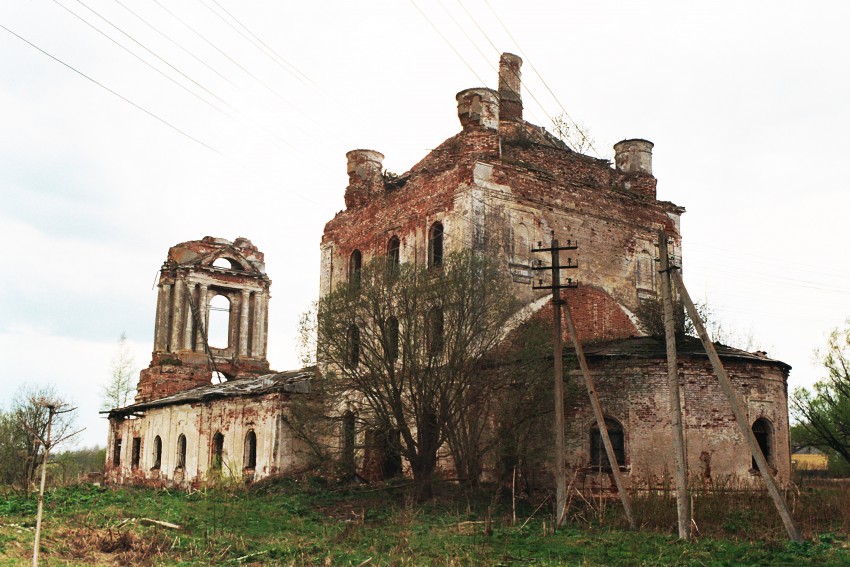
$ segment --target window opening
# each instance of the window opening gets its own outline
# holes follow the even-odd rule
[[[231,305],[229,299],[222,295],[215,295],[211,300],[209,306],[209,325],[207,337],[210,347],[214,348],[223,349],[228,348],[229,344],[230,326],[230,313]]]
[[[177,462],[175,470],[185,468],[186,461],[187,447],[187,443],[185,435],[180,434],[177,441]]]
[[[352,411],[346,411],[343,416],[342,431],[342,458],[344,470],[349,474],[355,473],[355,417]]]
[[[387,348],[389,360],[394,361],[398,359],[399,351],[399,320],[393,316],[389,318],[387,325]]]
[[[212,455],[211,468],[214,470],[221,470],[223,458],[224,437],[221,432],[217,432],[213,437]]]
[[[359,284],[362,268],[362,252],[356,248],[351,254],[349,261],[348,274],[349,278],[349,282],[356,285]]]
[[[246,435],[244,449],[244,469],[256,469],[257,447],[257,441],[255,432],[251,429]]]
[[[228,258],[220,257],[215,260],[212,265],[215,267],[234,270],[241,270],[241,266],[239,264]]]
[[[761,450],[767,462],[771,465],[772,459],[772,427],[769,421],[763,418],[759,418],[752,424],[752,431]],[[753,456],[751,465],[753,470],[759,470],[755,459]]]
[[[132,441],[131,464],[131,468],[138,468],[140,463],[141,447],[141,437],[134,437]]]
[[[397,273],[400,263],[400,239],[396,236],[394,236],[389,240],[387,252],[387,260],[389,269],[393,275]]]
[[[114,443],[113,452],[113,466],[120,466],[121,456],[122,438],[116,438]]]
[[[153,449],[153,465],[150,470],[156,470],[161,467],[162,445],[161,438],[157,435],[154,440]]]
[[[211,384],[221,384],[227,381],[227,377],[222,373],[217,371],[213,371],[211,377]]]
[[[428,265],[429,268],[436,268],[442,266],[443,260],[443,248],[444,232],[442,223],[438,222],[434,222],[429,231]]]
[[[359,329],[356,325],[352,324],[348,331],[347,358],[346,362],[349,368],[355,368],[359,365],[360,359],[360,333]]]
[[[438,307],[434,307],[427,313],[426,325],[428,352],[432,355],[442,352],[444,345],[444,319],[442,310]]]
[[[599,428],[595,423],[590,432],[590,463],[591,467],[601,470],[610,471],[611,467],[607,455]],[[605,418],[605,425],[619,466],[622,466],[625,462],[624,432],[622,427],[616,420],[609,418]]]

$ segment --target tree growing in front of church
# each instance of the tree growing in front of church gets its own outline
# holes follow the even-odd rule
[[[445,255],[439,268],[396,263],[380,257],[350,277],[350,281],[320,299],[316,321],[317,355],[323,375],[318,386],[326,400],[330,400],[340,416],[342,407],[348,408],[348,416],[362,428],[374,432],[410,464],[417,499],[429,498],[440,452],[450,444],[455,461],[477,458],[469,444],[473,444],[486,415],[474,409],[486,401],[499,386],[494,374],[483,371],[481,361],[499,344],[518,305],[510,292],[510,279],[491,258],[468,252]],[[350,438],[353,425],[343,422],[342,429]]]

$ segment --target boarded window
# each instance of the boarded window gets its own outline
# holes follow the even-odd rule
[[[611,466],[609,462],[600,431],[598,426],[594,425],[591,429],[590,436],[590,466],[602,470],[611,470]],[[625,465],[625,455],[624,432],[622,427],[616,420],[609,418],[605,418],[605,425],[619,466]]]
[[[180,470],[184,469],[186,464],[187,446],[187,441],[185,435],[180,434],[177,441],[177,460],[175,470],[181,469]]]
[[[244,445],[244,454],[243,458],[244,462],[244,468],[252,470],[256,468],[257,456],[257,439],[254,431],[250,430],[246,435]]]
[[[434,222],[429,229],[428,242],[428,268],[436,268],[442,266],[443,262],[444,234],[443,225],[439,222]]]
[[[114,467],[120,466],[121,457],[122,439],[120,438],[116,438],[114,443],[113,450],[113,459],[112,459]]]
[[[211,462],[211,468],[216,471],[220,471],[222,467],[223,459],[224,435],[220,432],[215,432],[217,433],[213,436]]]
[[[141,449],[141,437],[134,437],[132,441],[131,464],[131,468],[138,468],[140,463]]]

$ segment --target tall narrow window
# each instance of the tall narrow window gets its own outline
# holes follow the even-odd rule
[[[139,467],[141,452],[141,437],[134,437],[132,440],[131,465],[132,468],[137,468]]]
[[[433,307],[428,313],[426,317],[426,321],[427,343],[429,354],[433,355],[442,352],[444,347],[444,319],[442,310],[437,307]]]
[[[359,285],[362,267],[362,252],[356,248],[351,254],[349,261],[348,272],[349,282],[356,285]]]
[[[346,361],[348,367],[353,369],[359,365],[360,359],[360,332],[358,326],[353,324],[348,329]]]
[[[611,471],[611,466],[609,462],[600,431],[596,424],[591,428],[590,437],[590,463],[591,467],[601,470]],[[621,466],[625,464],[624,432],[622,427],[616,420],[609,418],[605,418],[605,424],[614,452],[618,465]]]
[[[114,442],[113,451],[113,466],[120,466],[121,457],[122,439],[117,437]]]
[[[185,468],[186,463],[187,447],[187,443],[185,435],[180,434],[177,441],[177,461],[176,465],[175,470],[181,470]]]
[[[399,321],[395,316],[388,318],[386,331],[387,335],[387,353],[389,360],[394,361],[398,359],[399,351]]]
[[[160,436],[157,435],[154,439],[153,448],[153,465],[150,470],[156,470],[160,469],[161,465],[162,449],[162,442]]]
[[[342,429],[342,460],[345,471],[349,474],[353,474],[355,466],[355,417],[352,411],[346,411],[343,416]]]
[[[246,434],[244,446],[244,454],[243,458],[244,462],[244,468],[252,470],[256,468],[257,454],[257,440],[255,431],[251,430]]]
[[[215,295],[211,300],[209,306],[209,320],[207,334],[207,339],[210,347],[222,349],[228,348],[230,342],[229,338],[230,334],[230,315],[231,305],[229,299],[222,295]]]
[[[442,223],[436,222],[431,225],[429,230],[428,243],[428,268],[436,268],[442,266],[443,260],[443,248],[444,232]]]
[[[213,437],[212,446],[212,451],[211,468],[216,471],[220,471],[222,467],[223,457],[224,437],[221,432],[216,432]]]
[[[400,241],[397,236],[393,236],[389,241],[387,251],[387,258],[388,268],[393,275],[397,273],[400,263]]]
[[[759,418],[752,424],[752,431],[761,450],[768,464],[772,464],[772,435],[773,429],[771,424],[766,418]],[[753,470],[758,470],[757,463],[753,456],[751,465]]]

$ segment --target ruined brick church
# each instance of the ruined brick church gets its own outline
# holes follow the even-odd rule
[[[633,485],[660,482],[674,469],[664,341],[653,335],[641,315],[643,305],[659,297],[657,231],[662,228],[672,240],[672,255],[682,264],[680,218],[685,208],[656,198],[656,180],[652,172],[652,143],[641,139],[624,140],[615,145],[615,163],[577,153],[547,131],[524,120],[521,90],[521,58],[505,53],[500,60],[498,90],[473,87],[456,95],[461,131],[443,142],[403,175],[385,175],[379,151],[358,149],[347,153],[349,182],[344,194],[346,208],[326,224],[321,243],[320,295],[327,295],[372,258],[390,256],[401,262],[429,265],[453,250],[496,250],[530,319],[551,313],[551,297],[532,287],[532,246],[552,235],[580,242],[578,278],[580,285],[566,293],[606,417],[606,425],[626,480]],[[173,246],[161,271],[152,362],[141,374],[135,404],[111,410],[106,475],[113,482],[150,482],[183,485],[204,482],[222,475],[251,480],[297,470],[302,463],[298,443],[286,420],[290,399],[309,392],[315,369],[280,372],[269,371],[266,348],[270,280],[265,273],[262,253],[243,237],[234,242],[210,237]],[[678,344],[688,468],[692,478],[756,478],[758,473],[708,361],[697,340]],[[766,356],[717,345],[718,351],[745,410],[752,429],[780,485],[789,481],[790,459],[787,384],[789,366]],[[606,486],[600,437],[588,403],[575,402],[567,410],[567,467],[589,488]],[[223,337],[218,347],[209,343],[212,316],[222,321]],[[580,385],[582,376],[575,371],[567,379]]]

